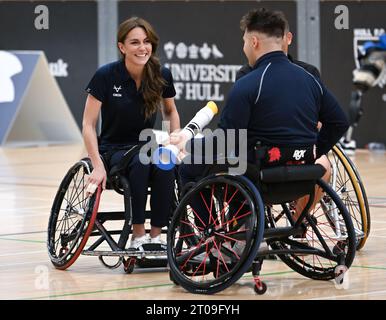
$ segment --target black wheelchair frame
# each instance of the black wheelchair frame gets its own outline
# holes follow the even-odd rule
[[[140,252],[133,249],[125,249],[131,232],[132,219],[131,196],[130,184],[124,173],[128,164],[134,155],[138,153],[140,146],[135,146],[127,150],[120,162],[107,171],[107,178],[106,189],[113,189],[124,197],[124,211],[98,212],[99,202],[103,191],[100,185],[92,196],[86,198],[86,178],[93,170],[90,158],[85,158],[78,162],[68,171],[59,188],[52,207],[49,221],[47,246],[51,261],[56,268],[64,270],[71,266],[81,254],[91,256],[97,256],[104,266],[111,269],[117,268],[122,264],[126,273],[132,273],[136,264],[140,267],[167,267],[166,251],[157,250]],[[103,224],[108,221],[120,221],[124,222],[122,230],[107,230]],[[107,263],[104,257],[117,257],[118,261],[114,264]],[[90,245],[84,250],[89,237],[99,237]],[[107,243],[111,250],[97,250],[102,243]],[[174,207],[176,207],[178,199],[178,181],[176,181],[176,190]],[[145,218],[149,220],[151,212],[145,211]],[[119,235],[118,241],[114,240],[113,235]],[[166,234],[166,229],[161,231]],[[63,217],[59,216],[63,211]]]
[[[354,229],[349,213],[338,196],[321,178],[325,169],[319,165],[302,165],[270,168],[257,171],[253,169],[244,176],[233,176],[223,172],[214,173],[202,179],[183,195],[175,212],[168,230],[168,257],[170,269],[170,278],[191,293],[212,294],[222,291],[237,281],[246,272],[253,272],[255,293],[264,294],[268,286],[259,277],[263,261],[266,256],[275,254],[292,269],[309,278],[323,280],[335,279],[337,283],[342,284],[345,273],[350,266],[355,256],[356,241]],[[327,201],[332,201],[335,212],[326,212],[327,225],[344,240],[323,234],[323,224],[319,229],[317,219],[323,219],[323,214],[316,217],[309,212],[314,200],[316,184],[323,189]],[[288,203],[305,195],[310,196],[298,219],[294,221]],[[227,190],[232,188],[241,194],[240,205],[237,212],[230,212],[232,199],[227,201]],[[199,193],[210,217],[207,224],[203,223],[194,207],[197,202]],[[303,236],[305,231],[312,232],[313,241],[318,242],[320,249],[296,239]],[[319,261],[320,265],[301,259],[303,255],[326,259],[330,264],[327,268]],[[275,217],[269,209],[278,203],[284,211]],[[286,217],[289,226],[278,226],[276,218]],[[234,227],[235,221],[244,219],[244,229]],[[273,185],[289,192],[281,192],[277,195],[273,194]],[[259,250],[263,238],[271,249]],[[246,202],[249,211],[240,216],[239,212]],[[245,242],[241,251],[236,252],[236,243]],[[305,190],[296,190],[297,185],[303,185]],[[333,214],[338,215],[338,220],[334,221]],[[326,242],[331,242],[332,249]]]

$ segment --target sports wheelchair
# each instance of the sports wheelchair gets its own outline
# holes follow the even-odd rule
[[[253,271],[255,293],[262,294],[266,292],[267,286],[259,277],[264,258],[272,254],[276,255],[293,270],[311,279],[324,280],[334,279],[339,284],[343,283],[344,275],[353,262],[356,250],[356,236],[349,212],[336,192],[320,178],[326,173],[322,165],[297,165],[262,168],[257,165],[248,164],[246,174],[242,176],[229,174],[226,166],[213,165],[197,183],[185,186],[181,193],[180,202],[173,215],[167,236],[168,246],[167,250],[171,280],[191,293],[212,294],[222,291],[237,281],[244,273]],[[296,200],[307,195],[308,200],[296,222],[293,216]],[[313,208],[316,186],[322,191],[322,197]],[[266,248],[260,248],[262,241],[266,242]]]
[[[332,172],[330,182],[330,186],[335,190],[346,206],[351,216],[356,234],[357,240],[357,251],[363,248],[369,236],[370,232],[371,221],[370,210],[366,193],[365,188],[358,171],[354,164],[339,144],[338,144],[327,154],[331,164]]]
[[[131,249],[125,249],[131,232],[132,211],[129,182],[124,173],[133,156],[138,153],[141,146],[137,145],[130,148],[119,163],[107,171],[107,178],[106,189],[114,190],[119,194],[124,196],[124,211],[102,212],[98,211],[102,193],[102,188],[100,184],[92,196],[86,197],[87,177],[93,170],[90,158],[84,158],[73,165],[63,179],[56,194],[49,217],[47,246],[50,259],[55,268],[64,270],[70,267],[80,255],[97,256],[104,266],[111,269],[117,268],[123,264],[125,273],[132,273],[136,265],[140,267],[166,267],[167,263],[166,250],[148,250],[141,252]],[[176,207],[178,199],[178,185],[176,180],[175,192],[173,203],[173,211]],[[90,237],[97,239],[85,249],[86,244]],[[111,222],[115,230],[107,230],[106,223]],[[123,221],[123,226],[117,227],[117,221]],[[98,249],[102,245],[107,243],[108,248]],[[150,218],[150,212],[146,211],[146,219]],[[119,235],[118,241],[114,239],[113,235]],[[161,231],[166,234],[166,229]],[[115,262],[110,264],[111,259]]]

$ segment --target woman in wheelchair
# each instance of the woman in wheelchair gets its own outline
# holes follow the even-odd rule
[[[153,128],[159,106],[164,120],[170,122],[170,130],[174,131],[180,127],[179,117],[174,100],[175,90],[171,73],[167,68],[161,66],[159,60],[156,55],[159,39],[151,25],[143,19],[134,17],[123,22],[119,27],[117,38],[117,45],[122,57],[120,60],[103,66],[98,69],[88,85],[86,90],[88,94],[85,106],[83,121],[83,135],[85,144],[94,169],[88,179],[89,193],[93,193],[98,185],[106,186],[106,172],[121,161],[126,151],[131,147],[139,144],[139,135],[143,129]],[[126,170],[126,175],[129,181],[132,199],[132,210],[133,214],[131,248],[142,250],[145,243],[161,243],[160,235],[162,227],[166,226],[170,217],[175,177],[173,171],[163,171],[151,164],[142,164],[137,153],[131,159]],[[149,181],[151,181],[151,207],[152,211],[150,236],[145,234],[145,210]],[[99,138],[96,132],[97,120],[101,111],[101,130]]]

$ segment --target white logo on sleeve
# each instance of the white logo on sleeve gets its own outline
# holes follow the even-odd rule
[[[297,159],[297,161],[303,158],[304,158],[306,150],[295,150],[293,155],[293,159],[294,157],[296,161]]]
[[[115,93],[113,93],[114,98],[115,97],[122,97],[122,94],[118,92],[123,88],[121,86],[117,87],[118,86],[114,85],[113,88],[115,91]]]
[[[0,103],[13,102],[15,98],[15,90],[13,82],[11,79],[12,76],[21,72],[23,68],[21,63],[17,56],[9,52],[4,51],[0,51],[0,71],[1,69],[0,76]]]

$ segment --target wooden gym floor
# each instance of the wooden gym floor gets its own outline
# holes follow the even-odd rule
[[[234,299],[253,299],[257,300],[272,299],[386,299],[386,154],[373,154],[359,150],[353,159],[358,168],[367,191],[371,209],[372,227],[370,236],[364,248],[357,254],[353,264],[348,273],[346,287],[337,289],[333,281],[325,282],[307,279],[291,270],[279,260],[268,260],[263,263],[262,279],[269,286],[265,295],[259,296],[254,293],[251,274],[245,274],[233,287],[213,296],[192,295],[169,281],[168,272],[164,269],[135,270],[133,274],[125,274],[122,267],[112,270],[103,267],[96,257],[81,256],[67,271],[58,271],[51,265],[46,248],[46,232],[51,205],[61,179],[72,164],[85,155],[82,145],[15,149],[0,148],[0,299],[117,299],[121,300],[148,299],[186,300],[215,299],[219,300]],[[116,206],[122,205],[117,201]]]

